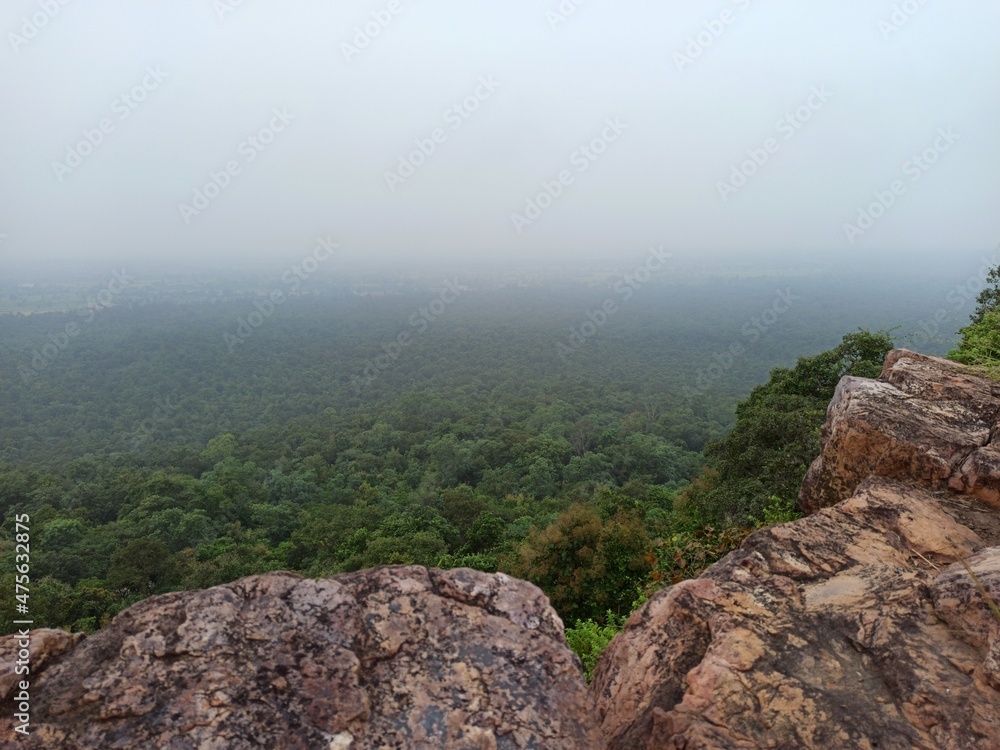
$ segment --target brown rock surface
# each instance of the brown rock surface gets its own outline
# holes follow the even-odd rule
[[[964,634],[969,643],[986,652],[987,657],[976,666],[975,676],[987,681],[994,687],[1000,689],[1000,619],[984,602],[980,584],[996,604],[1000,598],[1000,547],[992,547],[969,558],[962,563],[953,564],[936,578],[932,587],[932,596],[936,613],[956,631]]]
[[[599,663],[592,689],[610,750],[761,748],[983,750],[1000,748],[1000,691],[996,690],[999,622],[995,622],[977,588],[957,559],[984,548],[984,541],[955,518],[945,494],[877,477],[863,484],[850,499],[807,518],[756,532],[736,551],[695,580],[683,582],[656,596],[631,618],[624,633],[614,640]],[[969,559],[993,597],[1000,598],[1000,557],[995,548]]]
[[[932,487],[947,486],[976,495],[1000,507],[999,454],[990,444],[1000,415],[1000,383],[969,374],[968,368],[945,359],[924,356],[905,350],[895,350],[889,353],[880,380],[845,377],[838,386],[822,430],[822,451],[808,471],[799,496],[800,506],[808,513],[850,497],[857,485],[871,475],[923,482]]]
[[[0,746],[26,748],[226,748],[317,748],[339,750],[426,748],[477,750],[588,748],[601,746],[577,660],[564,644],[562,623],[537,587],[515,579],[465,570],[441,571],[394,566],[314,581],[289,573],[267,574],[202,591],[169,594],[142,601],[32,678],[32,735],[12,741],[9,701],[0,718]]]
[[[22,658],[22,637],[15,636],[0,637],[0,701],[4,701],[17,690],[17,683],[26,678],[16,670],[20,659],[23,666],[40,670],[55,658],[74,647],[84,637],[82,633],[73,634],[57,629],[37,629],[30,632],[27,648],[28,654],[27,660]]]
[[[1000,747],[1000,622],[986,601],[1000,599],[1000,446],[992,443],[1000,413],[1000,384],[974,375],[954,362],[898,350],[890,352],[879,380],[845,377],[838,386],[822,431],[822,453],[809,469],[799,502],[813,516],[756,532],[736,551],[699,577],[662,591],[634,615],[603,656],[591,688],[610,750],[753,748],[996,750]]]

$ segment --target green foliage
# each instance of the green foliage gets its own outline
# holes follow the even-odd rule
[[[575,503],[557,517],[556,521],[543,529],[533,528],[526,541],[519,545],[510,563],[509,572],[518,577],[532,581],[546,592],[557,611],[570,620],[600,617],[609,611],[619,614],[627,613],[650,570],[649,553],[651,541],[640,515],[620,511],[610,518],[603,518],[593,506]]]
[[[740,527],[717,528],[707,524],[692,530],[680,530],[668,536],[656,540],[652,556],[654,563],[650,576],[653,588],[677,583],[683,580],[696,577],[712,564],[739,547],[752,529]]]
[[[970,324],[960,331],[961,337],[957,347],[947,355],[956,361],[981,368],[988,375],[1000,378],[1000,265],[991,268],[986,279],[988,286],[981,291],[977,298],[978,305],[971,317]]]
[[[603,624],[591,619],[576,621],[575,627],[567,628],[565,632],[567,644],[581,659],[585,678],[588,683],[592,681],[595,668],[601,654],[615,636],[623,630],[627,616],[619,616],[609,610],[605,616]]]
[[[108,587],[126,599],[139,599],[154,593],[174,582],[176,578],[176,565],[165,544],[157,539],[136,539],[112,555],[107,578]]]
[[[725,438],[708,443],[705,453],[711,460],[714,471],[706,474],[685,493],[684,501],[707,521],[725,525],[749,525],[775,495],[784,503],[793,503],[809,465],[819,451],[819,430],[825,418],[826,409],[842,376],[876,377],[880,374],[885,357],[893,344],[887,333],[860,331],[845,336],[836,348],[812,357],[799,359],[795,367],[774,369],[768,383],[755,387],[749,397],[737,406],[735,426]]]
[[[751,282],[687,283],[645,287],[629,310],[562,362],[551,348],[594,302],[594,286],[568,287],[552,294],[518,287],[478,289],[476,305],[457,304],[368,384],[356,381],[427,297],[426,290],[404,287],[378,301],[341,288],[322,298],[292,298],[245,343],[228,352],[218,336],[246,311],[249,298],[227,297],[199,304],[117,306],[102,312],[100,323],[28,383],[16,376],[19,366],[73,315],[0,316],[0,372],[16,374],[0,380],[0,576],[14,569],[11,520],[16,513],[31,514],[33,599],[40,623],[93,632],[128,604],[146,595],[217,584],[279,568],[322,576],[374,565],[407,563],[515,572],[541,584],[566,622],[591,620],[603,629],[627,614],[655,570],[665,583],[701,570],[738,537],[724,522],[780,521],[814,447],[817,422],[840,373],[877,374],[874,354],[863,336],[848,337],[833,357],[805,359],[793,370],[779,370],[741,406],[734,434],[722,440],[737,400],[777,361],[787,361],[824,331],[784,319],[789,334],[751,348],[711,395],[691,395],[692,367],[731,342],[717,331],[757,310],[760,297],[772,294],[772,279]],[[713,471],[703,471],[703,447],[712,440]]]
[[[962,337],[957,347],[948,356],[961,363],[985,368],[995,374],[1000,368],[1000,310],[991,310],[983,313],[977,320],[961,330]]]
[[[1000,309],[1000,264],[990,269],[986,278],[986,287],[977,295],[977,307],[971,317],[971,324],[975,325],[984,322],[987,315]]]
[[[227,525],[222,531],[221,535],[196,549],[185,548],[171,558],[178,582],[169,587],[181,589],[204,588],[228,582],[249,575],[288,568],[286,544],[270,547],[265,531],[244,529],[239,523]]]
[[[476,519],[466,535],[466,543],[464,548],[473,554],[490,552],[497,549],[503,541],[507,530],[507,523],[499,516],[484,511]]]
[[[790,499],[772,495],[762,508],[760,517],[753,519],[754,525],[759,528],[790,522],[801,518],[802,514],[795,502]]]
[[[210,440],[201,455],[202,458],[211,464],[215,464],[226,459],[234,457],[238,448],[238,444],[235,436],[231,433],[224,433],[215,437]]]
[[[390,536],[379,534],[369,536],[355,554],[346,559],[343,564],[344,570],[355,570],[385,565],[421,565],[432,567],[447,553],[448,546],[442,537],[434,531],[414,531],[402,536]]]
[[[435,567],[444,569],[459,568],[469,568],[485,572],[493,573],[499,571],[499,559],[494,555],[478,553],[470,553],[468,554],[449,554],[441,556],[435,563]]]

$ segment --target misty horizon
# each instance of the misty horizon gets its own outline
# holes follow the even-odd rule
[[[5,268],[134,263],[138,266],[209,268],[293,261],[316,236],[332,235],[359,265],[400,268],[465,264],[571,264],[577,260],[640,257],[650,245],[723,263],[762,256],[846,264],[872,256],[910,262],[946,255],[975,266],[1000,240],[995,218],[1000,147],[991,126],[1000,115],[1000,100],[990,75],[1000,60],[994,41],[1000,9],[991,3],[813,3],[807,8],[735,0],[668,9],[644,0],[622,4],[513,2],[496,9],[448,2],[418,8],[400,0],[335,7],[301,1],[277,7],[231,0],[188,0],[157,9],[114,3],[19,2],[8,12],[1,87],[10,113],[0,124],[7,147],[0,161],[0,262]]]

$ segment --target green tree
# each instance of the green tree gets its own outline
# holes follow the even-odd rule
[[[615,636],[623,630],[627,615],[618,616],[609,611],[604,618],[604,624],[599,623],[592,619],[582,620],[577,620],[574,627],[566,628],[565,632],[567,644],[580,658],[583,666],[585,680],[590,683],[599,658],[601,654]]]
[[[992,374],[996,374],[997,366],[1000,361],[1000,264],[990,269],[985,279],[989,285],[975,298],[978,305],[972,314],[969,324],[959,332],[962,336],[958,346],[947,355],[956,361],[964,364],[988,367]]]
[[[607,519],[602,518],[594,507],[576,502],[557,517],[556,521],[542,530],[532,529],[527,540],[520,545],[510,563],[510,572],[514,575],[532,581],[547,593],[553,605],[566,622],[590,618],[602,619],[609,610],[617,614],[627,614],[651,568],[650,552],[652,544],[641,518],[622,511]]]
[[[952,359],[965,364],[988,367],[995,370],[1000,360],[1000,310],[991,310],[983,313],[976,322],[971,323],[960,331],[962,337],[958,345],[949,355]]]
[[[124,548],[112,555],[110,567],[107,578],[108,586],[124,599],[141,598],[158,592],[176,581],[177,569],[173,558],[162,541],[155,539],[139,539],[131,542]]]
[[[693,484],[683,495],[690,509],[703,515],[706,521],[735,525],[750,525],[754,517],[761,515],[773,495],[784,501],[794,501],[809,465],[819,452],[819,431],[838,382],[845,375],[873,378],[880,374],[886,354],[894,346],[886,331],[873,332],[863,331],[846,335],[837,347],[812,357],[800,358],[794,368],[778,368],[772,371],[768,382],[753,389],[749,397],[737,405],[735,425],[725,438],[709,443],[705,452],[712,464],[713,472],[703,476],[712,480]]]
[[[986,277],[987,286],[977,295],[977,307],[971,317],[971,323],[975,325],[983,322],[987,314],[996,311],[1000,306],[1000,264],[990,269]]]
[[[209,440],[205,449],[201,454],[202,458],[212,464],[214,464],[225,459],[234,457],[238,448],[238,444],[235,436],[231,433],[223,433]]]
[[[552,495],[556,492],[558,477],[556,469],[552,462],[546,458],[539,458],[532,463],[524,480],[524,489],[526,493],[537,499]]]
[[[472,525],[466,536],[466,543],[465,548],[471,553],[485,553],[496,549],[503,542],[507,527],[506,522],[498,516],[488,513],[482,513]]]
[[[485,500],[477,496],[472,488],[466,485],[459,485],[458,487],[447,489],[442,492],[441,501],[441,513],[445,520],[458,530],[461,539],[465,540],[470,529],[487,507]]]

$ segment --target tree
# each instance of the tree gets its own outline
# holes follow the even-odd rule
[[[563,471],[563,478],[567,487],[583,482],[590,481],[605,483],[610,483],[612,479],[611,475],[613,467],[612,461],[603,453],[589,452],[581,456],[573,456]]]
[[[996,311],[1000,306],[1000,264],[991,268],[987,275],[986,281],[989,285],[980,292],[977,297],[978,306],[970,318],[973,325],[982,323],[988,313]]]
[[[234,457],[239,446],[235,437],[232,433],[223,433],[209,440],[205,449],[200,456],[210,463],[214,464],[227,458]]]
[[[975,365],[996,365],[1000,360],[1000,310],[985,312],[980,320],[969,325],[961,330],[962,338],[957,347],[948,355],[953,359],[964,364]]]
[[[538,458],[530,466],[523,482],[525,492],[537,499],[543,498],[554,494],[556,490],[558,476],[555,466],[548,458]]]
[[[603,519],[594,507],[576,502],[557,517],[556,521],[542,530],[533,528],[527,540],[518,547],[509,567],[513,575],[532,581],[546,592],[552,604],[567,623],[589,618],[603,620],[609,610],[619,615],[628,613],[651,567],[649,555],[652,544],[641,518],[621,511],[611,518]]]
[[[775,495],[783,501],[794,501],[810,463],[819,452],[819,431],[837,384],[843,376],[876,377],[881,373],[884,360],[893,343],[884,330],[874,333],[862,330],[844,336],[840,346],[812,357],[799,359],[794,368],[778,368],[772,371],[768,382],[753,389],[749,397],[737,405],[735,425],[725,438],[709,443],[705,452],[717,473],[712,481],[696,483],[683,494],[689,508],[704,516],[706,521],[734,525],[749,525]]]
[[[567,644],[580,658],[582,663],[586,682],[590,683],[599,658],[601,654],[615,636],[623,630],[627,617],[608,612],[606,616],[606,623],[602,625],[591,619],[583,621],[577,620],[575,627],[567,627],[565,631]]]
[[[108,586],[124,598],[143,597],[153,594],[173,583],[177,572],[173,559],[164,543],[155,539],[139,539],[131,542],[123,549],[112,555],[110,567],[107,578]]]
[[[419,531],[400,537],[376,536],[370,540],[361,554],[345,563],[345,569],[350,570],[393,564],[436,566],[441,557],[447,553],[447,544],[435,531]]]
[[[592,419],[584,418],[576,423],[571,432],[569,440],[577,456],[582,456],[595,446],[598,430]]]
[[[467,533],[465,549],[470,553],[484,553],[492,551],[502,543],[507,529],[507,524],[503,519],[493,514],[483,513],[476,520]]]
[[[486,509],[486,502],[475,494],[472,488],[466,485],[460,485],[457,487],[443,490],[441,500],[441,512],[445,520],[457,529],[462,539],[466,539],[467,533],[477,519]]]
[[[962,363],[976,365],[995,365],[1000,359],[1000,264],[988,271],[986,280],[989,285],[981,291],[977,297],[977,307],[971,317],[969,325],[959,331],[962,337],[956,349],[949,353],[950,357]]]

